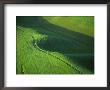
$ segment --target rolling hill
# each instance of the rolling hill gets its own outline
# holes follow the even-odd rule
[[[16,67],[16,73],[19,74],[93,74],[94,72],[94,17],[90,16],[17,16],[16,19]]]

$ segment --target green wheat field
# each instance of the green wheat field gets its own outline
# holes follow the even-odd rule
[[[64,74],[94,74],[94,16],[16,16],[16,74]]]

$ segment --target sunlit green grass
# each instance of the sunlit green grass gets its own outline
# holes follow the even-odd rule
[[[70,30],[78,32],[85,34],[89,36],[92,36],[93,38],[94,34],[94,17],[92,16],[73,16],[75,17],[71,16],[62,16],[64,17],[60,16],[62,17],[53,16],[55,17],[51,16],[52,17],[49,16],[47,17],[42,17],[44,18],[48,21],[56,25],[61,26]]]
[[[19,74],[87,74],[94,73],[94,28],[93,30],[94,26],[93,17],[76,17],[72,16],[74,17],[17,17],[16,36],[17,43],[16,46],[16,73]],[[79,26],[80,22],[80,18],[82,21],[84,23]],[[84,21],[87,20],[89,21]],[[86,31],[89,30],[91,31]],[[79,25],[78,23],[79,21]]]

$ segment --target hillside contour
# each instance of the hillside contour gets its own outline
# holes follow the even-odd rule
[[[17,16],[16,19],[16,67],[16,73],[19,74],[93,74],[94,72],[94,23],[94,19],[91,15],[91,17],[81,17],[73,16],[75,17],[70,16],[68,17],[62,16],[64,17],[57,16],[56,18],[55,16],[51,17],[43,16],[45,17],[35,16]]]

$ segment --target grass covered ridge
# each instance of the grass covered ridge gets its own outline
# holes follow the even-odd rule
[[[42,17],[38,16],[17,16],[16,19],[16,45],[16,73],[19,74],[93,74],[94,72],[94,17],[90,16],[46,16]]]

